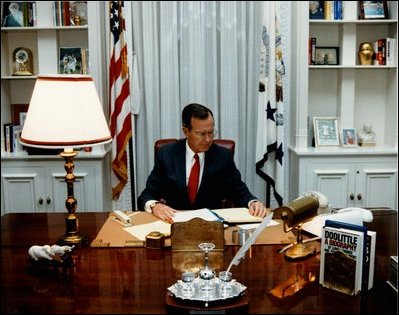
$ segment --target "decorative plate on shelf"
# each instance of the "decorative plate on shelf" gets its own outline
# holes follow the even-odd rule
[[[71,25],[78,26],[82,26],[87,25],[87,1],[70,1],[70,13]]]

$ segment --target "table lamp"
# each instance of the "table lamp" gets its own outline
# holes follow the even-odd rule
[[[283,222],[283,228],[284,232],[295,231],[297,238],[296,242],[285,252],[285,256],[290,259],[294,259],[303,258],[313,254],[315,252],[315,248],[309,244],[304,243],[302,233],[302,225],[314,217],[317,213],[319,206],[319,199],[315,196],[311,195],[309,196],[303,196],[299,197],[288,204],[275,209],[273,213],[277,216],[280,216]]]
[[[88,243],[87,236],[80,234],[79,229],[78,219],[75,213],[78,204],[74,196],[74,185],[75,177],[73,173],[74,165],[73,161],[77,153],[74,149],[108,143],[112,141],[110,132],[97,91],[94,84],[92,77],[84,75],[50,75],[48,76],[38,76],[36,81],[21,135],[20,142],[25,146],[49,149],[64,149],[59,155],[65,159],[64,167],[66,171],[67,197],[65,204],[68,211],[66,218],[66,233],[60,237],[57,243],[64,245],[84,246]]]

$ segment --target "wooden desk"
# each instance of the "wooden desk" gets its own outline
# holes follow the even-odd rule
[[[30,273],[27,268],[27,250],[32,245],[54,244],[58,237],[65,232],[64,214],[7,214],[1,218],[1,314],[38,313],[42,314],[57,313],[133,313],[144,314],[155,313],[159,314],[166,313],[165,294],[167,287],[178,281],[172,273],[172,254],[170,250],[160,250],[140,248],[83,248],[75,250],[77,257],[74,275],[67,280],[62,280],[49,276],[40,276]],[[273,245],[254,245],[247,256],[239,265],[232,268],[233,277],[248,287],[249,314],[284,313],[377,313],[382,314],[397,313],[397,295],[386,283],[390,255],[397,255],[397,211],[382,210],[374,213],[374,223],[368,224],[370,229],[377,231],[377,253],[374,286],[372,290],[357,296],[348,296],[322,287],[318,284],[319,270],[319,254],[302,261],[286,261],[283,255],[276,252],[283,246]],[[78,213],[81,231],[88,235],[90,240],[94,239],[108,215],[107,213]],[[316,278],[293,295],[278,299],[269,292],[288,280],[298,278],[306,279]],[[238,248],[236,246],[226,246],[224,258],[226,268]],[[295,292],[297,286],[293,285],[290,291]]]

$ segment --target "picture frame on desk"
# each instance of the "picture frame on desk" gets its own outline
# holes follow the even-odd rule
[[[388,19],[389,16],[388,7],[387,1],[359,1],[359,19]]]
[[[339,47],[317,47],[316,45],[315,50],[315,64],[318,65],[338,65],[339,63]]]
[[[338,121],[336,117],[313,117],[314,126],[315,140],[315,144],[316,148],[326,146],[339,146],[340,144],[339,134],[338,127]]]
[[[358,143],[356,133],[356,129],[354,128],[342,128],[341,131],[341,135],[342,147],[357,147],[358,145]]]

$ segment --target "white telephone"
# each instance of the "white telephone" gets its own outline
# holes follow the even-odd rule
[[[362,218],[363,222],[372,222],[373,220],[373,215],[371,211],[363,208],[353,207],[349,207],[347,208],[343,208],[336,211],[333,213],[340,213],[352,211],[357,211],[361,213]]]
[[[328,198],[323,194],[321,192],[315,191],[310,191],[305,193],[305,196],[312,196],[317,198],[319,202],[319,207],[321,208],[325,208],[329,206]]]
[[[335,213],[340,213],[352,211],[357,211],[361,213],[362,221],[365,222],[372,222],[373,220],[373,215],[371,211],[363,208],[355,207],[350,207],[346,208],[343,208],[332,212]],[[328,202],[328,198],[323,194],[321,192],[315,191],[310,191],[306,193],[305,192],[305,196],[313,196],[317,198],[318,198],[320,208],[325,208],[330,206]]]
[[[319,211],[319,215],[315,217],[310,221],[303,224],[302,228],[306,231],[315,235],[321,237],[321,232],[326,220],[327,219],[346,222],[359,225],[363,225],[363,222],[373,222],[373,215],[371,211],[363,208],[353,207],[348,207],[330,212],[330,209],[328,209],[328,213],[323,213],[322,215]],[[319,204],[319,208],[329,208],[330,206],[327,197],[321,193],[316,191],[310,191],[306,193],[305,192],[305,196],[312,196],[318,198]]]

